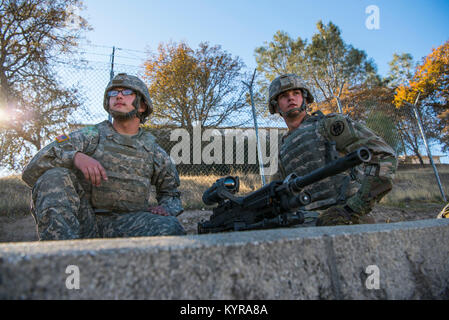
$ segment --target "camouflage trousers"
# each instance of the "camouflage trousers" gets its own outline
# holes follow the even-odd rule
[[[63,168],[55,168],[45,172],[37,181],[32,191],[32,214],[36,223],[39,240],[52,240],[98,238],[131,237],[147,236],[180,235],[186,234],[183,228],[175,216],[162,216],[143,211],[120,213],[95,213],[90,203],[90,193],[88,183],[81,183],[79,178],[71,170]]]

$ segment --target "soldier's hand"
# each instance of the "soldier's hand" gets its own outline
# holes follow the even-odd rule
[[[85,179],[91,182],[94,186],[98,186],[101,184],[101,180],[108,180],[106,172],[102,165],[98,161],[93,158],[86,155],[80,152],[77,152],[74,158],[74,166],[80,170],[84,175]]]
[[[154,214],[160,215],[163,216],[169,216],[169,213],[161,206],[151,206],[153,207],[149,207],[148,211]]]

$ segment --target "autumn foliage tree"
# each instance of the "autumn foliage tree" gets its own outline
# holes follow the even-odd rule
[[[41,148],[44,144],[57,135],[67,126],[67,120],[70,114],[81,104],[75,88],[64,88],[52,68],[52,63],[63,56],[74,52],[81,36],[89,27],[85,19],[75,13],[74,8],[82,8],[82,3],[78,0],[8,0],[0,2],[0,138],[2,143],[0,149],[0,165],[15,170],[23,167],[34,153]]]
[[[449,151],[449,41],[446,41],[444,44],[435,49],[427,56],[423,59],[422,63],[418,65],[412,79],[407,83],[400,85],[397,89],[394,101],[398,108],[404,108],[408,107],[402,101],[406,101],[413,104],[419,95],[419,102],[417,107],[422,116],[423,122],[429,118],[434,120],[425,124],[426,132],[431,138],[439,140],[442,144],[445,151]]]
[[[243,64],[239,57],[233,57],[219,46],[212,46],[207,43],[200,43],[198,48],[194,50],[185,43],[174,43],[160,44],[157,53],[152,53],[144,64],[145,68],[144,78],[147,82],[154,105],[154,112],[150,120],[155,124],[175,125],[190,129],[198,122],[204,127],[212,127],[226,124],[232,118],[232,125],[239,125],[239,114],[247,106],[241,81]]]

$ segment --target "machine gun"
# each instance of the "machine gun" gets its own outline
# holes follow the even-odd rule
[[[311,195],[303,191],[305,187],[326,178],[343,172],[360,164],[370,162],[372,153],[364,146],[355,151],[335,160],[323,167],[315,170],[304,176],[299,177],[293,174],[289,175],[284,181],[274,181],[243,197],[234,196],[239,190],[239,176],[229,176],[219,179],[208,189],[203,194],[202,200],[207,205],[219,204],[214,209],[209,221],[198,222],[198,234],[222,232],[227,231],[237,231],[285,227],[304,223],[303,208],[311,202]]]

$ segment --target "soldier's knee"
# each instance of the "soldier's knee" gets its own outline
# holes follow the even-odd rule
[[[62,181],[67,177],[70,177],[71,172],[70,170],[66,168],[62,168],[58,167],[59,168],[53,168],[49,170],[48,170],[39,177],[36,183],[35,188],[37,187],[38,188],[45,184],[53,185]]]
[[[77,212],[80,206],[80,201],[82,193],[82,189],[79,185],[74,174],[69,169],[63,168],[52,168],[40,176],[32,190],[32,210],[34,210],[34,215],[44,212],[46,209],[55,207],[62,208],[61,210],[70,210],[70,212]]]

